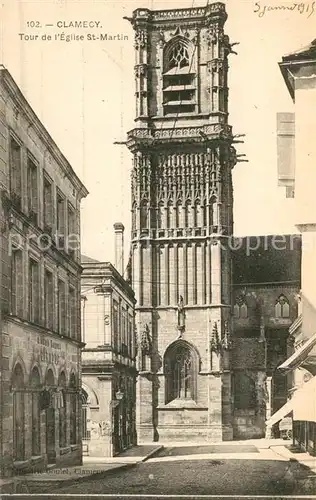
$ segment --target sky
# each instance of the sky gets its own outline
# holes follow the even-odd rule
[[[134,64],[133,31],[129,21],[122,19],[140,6],[155,9],[205,6],[206,1],[194,0],[169,1],[149,0],[2,0],[0,7],[0,62],[6,66],[34,110],[89,191],[89,195],[82,203],[82,253],[99,260],[114,261],[114,223],[120,221],[125,225],[125,265],[130,242],[130,180],[131,156],[125,145],[114,145],[115,140],[125,141],[127,131],[134,127]],[[234,192],[234,219],[236,236],[295,232],[293,199],[285,199],[285,188],[277,186],[276,113],[280,111],[295,111],[278,66],[284,55],[310,43],[315,37],[316,3],[310,0],[300,4],[300,12],[292,2],[237,0],[226,0],[228,16],[226,31],[232,42],[240,42],[235,48],[239,55],[229,55],[229,121],[235,133],[245,134],[244,143],[238,146],[238,153],[245,154],[248,162],[238,163],[233,172]],[[70,41],[54,40],[55,34],[98,34],[98,29],[78,29],[57,25],[57,21],[67,24],[72,21],[100,21],[102,33],[126,35],[127,40],[99,41]],[[266,9],[264,15],[259,16],[266,6],[279,7],[283,9]],[[26,35],[37,35],[37,40],[26,39]],[[52,40],[43,40],[43,35],[52,35]]]

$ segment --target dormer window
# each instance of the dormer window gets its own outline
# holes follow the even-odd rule
[[[189,41],[183,38],[171,42],[165,47],[164,60],[163,87],[163,105],[164,115],[180,114],[187,113],[192,113],[196,111],[196,84],[195,82],[196,76],[193,64],[194,51]]]

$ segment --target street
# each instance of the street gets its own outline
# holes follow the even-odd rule
[[[144,463],[140,463],[128,469],[90,479],[70,485],[51,490],[42,489],[41,493],[55,494],[68,495],[84,494],[87,499],[89,494],[108,495],[107,499],[114,495],[191,495],[195,497],[202,495],[214,495],[219,497],[223,495],[261,495],[279,495],[279,499],[284,495],[300,495],[300,482],[306,475],[306,471],[297,463],[283,459],[268,449],[259,450],[254,445],[219,445],[191,447],[167,447],[157,456]]]

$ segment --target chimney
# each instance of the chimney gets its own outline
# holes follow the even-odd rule
[[[115,267],[122,277],[124,273],[124,225],[120,222],[118,222],[114,224],[115,237]]]

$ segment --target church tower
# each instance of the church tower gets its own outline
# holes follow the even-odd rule
[[[139,441],[199,439],[217,441],[232,439],[232,401],[230,355],[232,310],[231,295],[231,245],[233,229],[233,205],[232,172],[236,159],[231,128],[228,124],[228,56],[232,51],[228,36],[223,32],[227,16],[224,3],[213,3],[201,8],[159,10],[137,9],[129,19],[135,31],[135,53],[136,109],[135,128],[128,133],[127,145],[133,155],[132,186],[132,282],[136,297],[136,326],[139,343],[138,356],[137,432]]]

